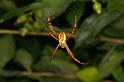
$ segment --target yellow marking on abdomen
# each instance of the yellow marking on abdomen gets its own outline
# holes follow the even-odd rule
[[[61,43],[65,43],[66,41],[66,34],[63,32],[62,31],[59,35],[59,42]]]

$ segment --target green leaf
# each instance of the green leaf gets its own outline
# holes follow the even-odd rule
[[[124,82],[124,75],[122,75],[117,82]]]
[[[16,23],[18,24],[26,22],[26,21],[28,17],[28,15],[27,14],[23,14],[21,15],[17,18]]]
[[[17,62],[21,64],[23,66],[25,66],[23,67],[29,71],[31,71],[31,67],[32,65],[33,59],[30,53],[24,49],[20,49],[18,50],[17,50],[15,59],[16,61]]]
[[[79,82],[78,79],[70,79],[58,77],[45,77],[43,78],[42,78],[40,82]]]
[[[2,77],[0,77],[0,81],[2,82],[6,82],[6,78]]]
[[[99,72],[96,67],[90,66],[91,67],[87,67],[77,72],[77,76],[84,82],[100,82]]]
[[[84,12],[84,2],[82,1],[83,2],[79,1],[76,1],[72,3],[69,7],[66,12],[66,18],[69,24],[72,25],[74,24],[74,19],[76,15],[77,21],[77,25],[79,21]],[[76,12],[75,13],[75,11],[76,11]]]
[[[107,50],[111,50],[111,48],[116,44],[112,43],[106,43],[108,42],[104,43],[101,47],[100,45],[100,49]]]
[[[37,62],[35,63],[37,64],[33,64],[32,68],[34,69],[32,70],[41,71],[50,71],[57,72],[61,70],[56,66],[50,63],[52,62],[49,61],[49,57],[44,57]]]
[[[55,15],[53,16],[51,17],[54,18],[58,16],[62,13],[63,13],[65,9],[69,6],[72,1],[73,0],[42,0],[42,2],[41,2],[44,8],[48,10],[50,9],[52,15]],[[44,17],[48,17],[48,12],[44,12],[46,13],[43,15],[47,15]]]
[[[98,14],[101,14],[102,10],[102,6],[101,3],[100,3],[96,1],[97,2],[94,2],[93,7],[94,11]]]
[[[25,49],[30,52],[34,60],[36,60],[40,55],[41,51],[40,47],[41,48],[40,44],[37,39],[33,38],[27,39],[21,38],[17,38],[18,44],[20,47]]]
[[[107,7],[110,11],[117,10],[122,11],[123,13],[124,9],[124,0],[108,0],[108,3]]]
[[[51,61],[52,64],[58,67],[61,71],[62,72],[74,72],[78,71],[78,67],[74,64],[70,62],[64,61],[65,60],[53,59],[55,60]]]
[[[55,58],[52,60],[54,61],[54,59],[62,59],[66,60],[70,60],[70,59],[67,54],[66,52],[65,54],[65,52],[60,49],[62,48],[60,48],[56,51],[55,55],[56,53]],[[51,56],[53,51],[55,48],[51,47],[53,46],[46,45],[42,52],[43,55],[45,56],[49,56],[49,60]]]
[[[115,21],[111,24],[112,27],[117,30],[117,29],[124,30],[124,14],[121,15],[123,16],[121,16]]]
[[[2,68],[13,58],[15,51],[15,45],[13,36],[9,35],[3,35],[5,36],[1,36],[0,39],[0,68]]]
[[[41,22],[37,21],[34,21],[33,24],[33,28],[36,29],[41,29]]]
[[[102,35],[107,36],[109,36],[119,38],[124,38],[124,30],[122,29],[123,30],[119,29],[115,29],[112,27],[107,27],[107,29],[105,29],[102,33]]]
[[[0,7],[5,9],[8,10],[12,10],[16,8],[16,4],[11,0],[1,0],[0,3]]]
[[[24,27],[25,28],[21,28],[21,33],[20,33],[22,37],[27,36],[25,35],[29,32],[28,28]],[[25,22],[25,24],[26,24],[26,23]]]
[[[120,66],[119,66],[116,68],[115,69],[112,74],[117,81],[119,81],[122,75],[123,76],[124,76],[124,72],[122,67]]]
[[[31,82],[33,80],[31,79],[23,77],[17,77],[19,78],[15,77],[17,78],[8,78],[6,82]],[[33,81],[33,82],[34,82],[35,81]]]
[[[40,9],[36,9],[34,12],[35,16],[39,18],[42,18],[43,16],[43,11]]]
[[[3,14],[3,15],[0,16],[0,23],[1,23],[12,18],[20,15],[24,13],[25,12],[38,8],[42,7],[41,6],[41,3],[37,2],[30,4],[23,7],[17,8],[13,10],[9,11],[8,12]]]
[[[99,68],[101,78],[104,78],[111,74],[118,65],[119,67],[119,64],[123,61],[124,57],[123,55],[124,53],[123,49],[116,49],[120,47],[118,47],[116,45],[114,46],[113,47],[108,53],[108,55],[107,53],[101,62],[100,61]]]
[[[124,18],[124,14],[121,16],[115,21],[110,25],[105,28],[107,29],[103,29],[105,30],[101,33],[104,35],[114,37],[123,38],[124,36],[124,22],[123,24]]]
[[[111,12],[103,11],[103,13],[99,15],[92,15],[86,19],[85,20],[81,25],[82,26],[78,29],[76,41],[76,47],[79,47],[81,43],[88,43],[94,40],[95,36],[98,35],[99,32],[108,25],[114,21],[119,17],[120,17],[122,13],[118,12]]]
[[[49,61],[50,57],[46,56],[41,57],[41,59],[34,67],[33,65],[34,69],[41,71],[52,71],[59,72],[57,71],[62,72],[74,72],[78,71],[79,68],[74,64],[66,61],[65,60],[57,59],[53,59],[50,63],[50,59]]]

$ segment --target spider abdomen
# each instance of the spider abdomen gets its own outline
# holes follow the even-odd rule
[[[66,41],[66,34],[63,32],[62,31],[59,35],[59,43],[65,43]]]

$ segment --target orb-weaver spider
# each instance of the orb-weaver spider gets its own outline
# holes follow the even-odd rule
[[[75,34],[77,25],[76,22],[76,15],[75,18],[73,28],[71,32],[71,33],[60,32],[60,33],[55,32],[52,26],[51,21],[51,15],[49,10],[48,17],[48,25],[49,33],[52,37],[58,41],[59,41],[59,43],[53,52],[51,57],[50,60],[51,61],[54,57],[57,50],[60,45],[62,47],[60,48],[65,48],[67,51],[69,56],[75,61],[80,64],[86,64],[84,62],[80,62],[79,60],[75,58],[73,54],[69,48],[66,42],[70,37],[71,39],[71,35]]]

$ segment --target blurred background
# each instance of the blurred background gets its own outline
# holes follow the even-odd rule
[[[124,0],[0,0],[0,82],[65,82],[120,82],[124,82],[124,50]],[[79,64],[72,59],[71,59],[66,50],[59,48],[56,53],[55,57],[50,63],[50,58],[54,49],[55,49],[58,44],[58,41],[51,37],[48,31],[48,23],[47,21],[49,9],[51,14],[51,22],[55,31],[59,33],[61,32],[70,33],[74,24],[74,17],[77,16],[77,29],[76,33],[71,36],[73,37],[66,42],[68,46],[76,58],[82,62],[90,62],[87,64],[82,64],[84,65]]]

